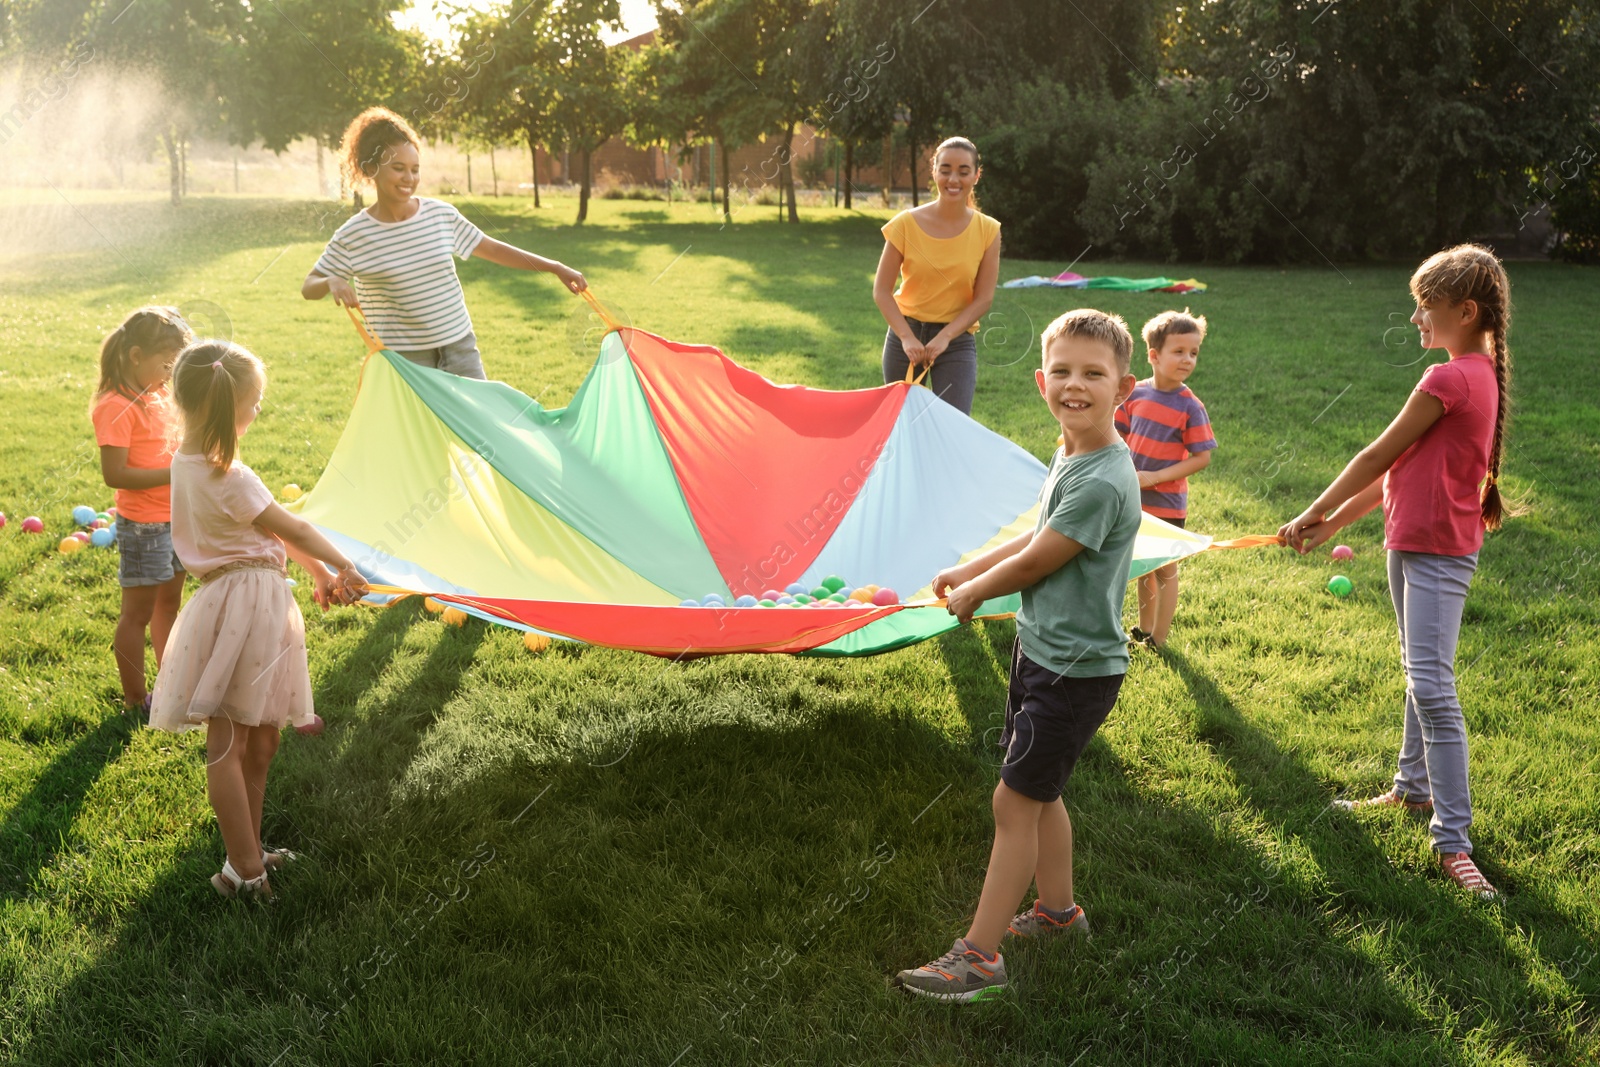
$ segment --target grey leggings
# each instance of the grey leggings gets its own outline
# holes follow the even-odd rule
[[[1390,550],[1387,565],[1391,594],[1397,618],[1406,683],[1403,736],[1394,786],[1400,796],[1417,801],[1432,797],[1434,812],[1429,826],[1435,849],[1440,852],[1472,852],[1467,832],[1472,822],[1468,774],[1468,745],[1464,720],[1455,685],[1454,663],[1464,603],[1477,560],[1477,553],[1460,557]]]
[[[976,341],[973,333],[963,333],[950,342],[949,346],[935,360],[924,381],[935,394],[965,414],[971,413],[977,373]],[[886,335],[882,356],[882,364],[885,384],[904,381],[909,363],[899,339],[890,329]],[[927,343],[945,327],[946,323],[929,323],[907,317],[907,322],[920,341]]]

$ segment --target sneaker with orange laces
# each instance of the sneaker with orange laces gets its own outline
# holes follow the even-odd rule
[[[1052,912],[1044,908],[1036,901],[1034,906],[1014,917],[1007,929],[1007,935],[1025,939],[1056,933],[1074,933],[1086,939],[1090,937],[1090,926],[1087,916],[1082,907],[1076,904],[1063,911]]]
[[[962,938],[957,938],[949,952],[928,964],[918,968],[899,972],[891,984],[912,994],[940,1001],[963,1003],[986,1000],[1002,994],[1007,984],[1004,960],[998,951],[990,957]]]
[[[1411,800],[1399,794],[1395,789],[1391,788],[1388,792],[1378,796],[1360,800],[1335,799],[1331,805],[1336,809],[1346,811],[1355,811],[1386,807],[1401,807],[1410,812],[1416,813],[1431,812],[1434,806],[1431,798],[1420,800]]]
[[[1499,892],[1486,878],[1473,861],[1469,853],[1438,853],[1444,873],[1454,882],[1483,900],[1493,900],[1499,897]]]

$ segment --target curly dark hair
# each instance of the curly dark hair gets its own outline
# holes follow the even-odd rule
[[[384,107],[370,107],[355,117],[345,129],[339,149],[340,167],[351,186],[371,183],[375,174],[385,161],[387,152],[403,144],[409,144],[421,151],[419,135],[400,115]]]

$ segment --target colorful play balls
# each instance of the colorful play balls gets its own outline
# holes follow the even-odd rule
[[[7,522],[6,515],[2,512],[0,512],[0,529],[4,528]]]
[[[835,590],[827,599],[836,603],[844,603],[848,598],[846,594]]]
[[[115,536],[113,532],[110,528],[100,528],[94,530],[90,536],[90,543],[97,547],[103,548],[108,547],[115,541]]]
[[[66,555],[79,551],[84,547],[83,542],[73,536],[69,536],[62,539],[58,545],[58,550],[61,554]]]
[[[91,539],[91,535],[89,531],[82,530],[78,530],[73,532],[70,536],[84,544],[89,544]]]
[[[805,592],[794,594],[794,602],[804,605],[814,602],[816,598]]]
[[[109,527],[110,523],[109,519],[97,517],[89,524],[92,529],[101,529]]]
[[[532,652],[540,652],[550,647],[552,641],[548,636],[530,631],[525,634],[523,641],[525,647]]]
[[[1329,579],[1327,587],[1330,592],[1341,598],[1347,597],[1353,590],[1353,584],[1350,578],[1343,575],[1336,575]]]
[[[796,596],[800,594],[808,592],[807,587],[798,582],[793,582],[785,587],[785,593],[792,596]]]
[[[294,483],[289,483],[284,486],[281,492],[281,498],[286,502],[292,502],[297,500],[304,495],[303,489],[298,485]]]
[[[776,598],[775,601],[778,606],[788,606],[796,603],[796,598],[787,594]]]
[[[325,726],[325,721],[318,715],[313,712],[311,721],[294,726],[296,733],[308,736],[316,736],[323,733]]]
[[[1353,550],[1347,545],[1338,545],[1333,548],[1331,552],[1332,559],[1339,561],[1345,561],[1350,560],[1353,556]]]
[[[820,585],[809,590],[809,595],[814,599],[818,600],[825,599],[833,594],[833,590],[825,585]]]
[[[758,606],[765,608],[776,607],[776,600],[769,598],[764,598],[758,601]]]
[[[760,599],[766,600],[770,600],[775,602],[784,594],[778,590],[772,589],[762,592]]]
[[[682,607],[700,607],[701,605],[699,601],[692,599],[683,599],[678,606]]]
[[[93,522],[97,514],[94,509],[85,505],[78,505],[72,509],[72,517],[74,524],[82,526],[86,526]]]
[[[454,607],[447,607],[441,615],[441,621],[446,624],[455,627],[462,627],[465,623],[468,617],[464,611]]]
[[[446,610],[446,606],[441,602],[431,597],[427,597],[424,601],[424,607],[428,612],[436,614],[441,613]]]
[[[41,519],[36,516],[28,516],[22,520],[21,527],[24,532],[33,534],[42,533],[44,529],[44,525]]]
[[[734,607],[749,607],[756,606],[758,602],[757,598],[747,594],[737,597],[734,603]]]
[[[839,591],[847,586],[845,580],[836,575],[829,575],[823,579],[821,584],[829,589],[830,593]]]
[[[113,521],[115,508],[97,513],[96,518],[104,521],[108,524]]]
[[[726,607],[723,597],[720,594],[714,593],[709,593],[701,601],[702,606]]]
[[[879,589],[873,594],[872,603],[877,606],[892,606],[899,603],[899,598],[897,593],[891,588],[884,587]]]

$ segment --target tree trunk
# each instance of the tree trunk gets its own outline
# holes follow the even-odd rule
[[[317,177],[316,198],[320,199],[326,196],[327,186],[325,172],[323,140],[320,135],[315,138],[316,151],[315,155],[316,161],[316,171]],[[343,201],[344,191],[344,175],[341,167],[340,194],[340,200]]]
[[[532,179],[535,205],[536,210],[541,206],[540,201],[539,181],[537,172],[538,150],[536,143],[530,133],[528,141],[533,162],[533,177]]]
[[[467,172],[467,190],[469,195],[473,193],[472,186],[472,174],[471,157],[470,153],[465,153]]]
[[[724,220],[724,224],[731,224],[732,220],[730,200],[729,150],[724,140],[719,146],[721,158],[721,173],[722,201]]]
[[[171,203],[175,208],[181,204],[181,185],[180,170],[175,133],[170,126],[163,126],[161,137],[167,153],[169,164],[169,179]]]
[[[498,198],[497,166],[493,146],[489,152],[491,164],[492,190],[492,195]]]
[[[892,132],[885,136],[884,144],[882,198],[884,207],[890,207],[892,200],[893,178],[893,165]]]
[[[915,138],[908,126],[908,143],[909,153],[911,201],[913,208],[919,206],[918,165],[917,146]]]
[[[791,123],[786,127],[784,142],[784,160],[780,175],[780,180],[787,194],[788,201],[787,222],[798,224],[798,220],[795,185],[793,167],[792,149],[795,130],[795,124]]]
[[[844,207],[848,210],[852,209],[854,153],[855,144],[853,140],[846,140],[844,148],[844,165],[843,169],[844,191]]]
[[[178,144],[180,168],[180,190],[182,195],[187,196],[187,155],[188,143],[186,137],[180,137]]]
[[[576,222],[581,225],[586,219],[590,196],[591,178],[591,150],[585,147],[580,153],[582,171],[581,175],[580,204]]]
[[[240,192],[239,161],[237,151],[233,156],[233,179],[234,191],[237,196]]]

